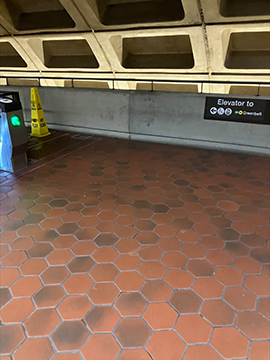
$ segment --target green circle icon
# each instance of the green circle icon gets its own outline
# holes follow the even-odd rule
[[[11,117],[11,124],[15,127],[17,127],[21,125],[21,121],[19,117],[15,115]]]

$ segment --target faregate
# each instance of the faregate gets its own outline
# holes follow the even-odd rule
[[[0,92],[0,169],[9,172],[14,172],[27,166],[27,157],[26,153],[27,149],[27,136],[21,104],[18,92]]]

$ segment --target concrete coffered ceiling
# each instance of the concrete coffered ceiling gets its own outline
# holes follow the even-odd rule
[[[242,93],[268,95],[270,78],[270,0],[68,0],[0,0],[0,66],[1,84],[31,85],[36,83],[47,86],[112,87],[121,89],[162,90],[204,92]]]

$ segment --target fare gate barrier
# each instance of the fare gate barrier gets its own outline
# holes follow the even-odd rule
[[[0,92],[0,169],[9,172],[14,172],[27,166],[27,156],[26,154],[28,141],[21,104],[18,92]]]

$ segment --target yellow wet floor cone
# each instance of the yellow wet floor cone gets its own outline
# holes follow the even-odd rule
[[[31,88],[31,136],[36,137],[44,137],[50,135],[45,118],[38,91],[38,89],[36,88]]]

